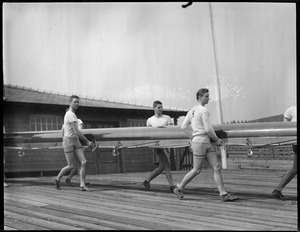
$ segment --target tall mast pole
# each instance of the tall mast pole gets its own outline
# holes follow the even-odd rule
[[[216,80],[217,86],[216,96],[217,98],[217,106],[218,118],[218,122],[219,124],[223,124],[223,118],[221,100],[221,95],[220,84],[218,68],[217,56],[215,38],[214,27],[213,18],[213,14],[212,9],[211,2],[209,2],[210,17],[211,23],[212,39],[213,43],[213,47],[214,63],[215,63],[214,68]]]

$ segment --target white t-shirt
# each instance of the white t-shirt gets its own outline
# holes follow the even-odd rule
[[[78,125],[78,129],[83,129],[84,126],[82,120],[80,119],[77,120]]]
[[[68,137],[72,137],[76,135],[76,134],[72,127],[71,128],[71,123],[74,122],[78,122],[77,116],[70,110],[68,110],[65,115],[64,118],[64,126],[63,124],[64,130],[64,136]]]
[[[83,128],[83,123],[81,119],[77,119],[78,127],[80,129]],[[62,127],[62,136],[64,136],[64,124]],[[81,128],[80,127],[81,124]]]
[[[290,120],[291,121],[297,121],[297,110],[296,106],[291,106],[293,107],[290,107],[286,110],[284,114],[284,118],[286,118]]]
[[[163,115],[163,114],[159,117],[158,117],[155,115],[151,116],[153,117],[148,118],[146,125],[149,126],[153,127],[157,127],[173,125],[171,117],[167,115]]]
[[[190,124],[191,124],[193,132],[192,134],[193,136],[192,142],[205,142],[209,143],[210,142],[210,138],[206,132],[205,129],[202,117],[204,113],[209,115],[209,112],[207,108],[199,104],[199,105],[193,107],[187,114],[182,124],[181,128],[186,129],[188,128]]]

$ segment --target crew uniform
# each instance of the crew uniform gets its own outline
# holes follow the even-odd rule
[[[163,115],[163,114],[159,117],[157,117],[154,115],[147,120],[146,125],[152,127],[161,127],[168,126],[173,124],[171,117],[167,115]],[[159,152],[163,150],[164,148],[157,148],[156,147],[155,152]],[[170,150],[167,148],[164,149],[168,152],[167,153],[169,154]]]
[[[71,125],[72,122],[78,122],[77,116],[70,110],[68,110],[65,115],[64,120],[64,134],[62,143],[63,147],[65,153],[69,153],[73,152],[77,149],[79,148],[83,148],[82,144],[80,142],[78,137],[76,133],[73,129]]]
[[[206,132],[204,126],[203,120],[202,119],[202,115],[206,113],[209,114],[207,108],[199,104],[199,105],[193,107],[187,114],[182,124],[182,128],[187,128],[191,124],[193,132],[192,144],[191,145],[193,152],[194,156],[197,158],[206,158],[204,157],[210,153],[215,152],[216,152],[216,150],[209,140],[211,140],[209,136]]]

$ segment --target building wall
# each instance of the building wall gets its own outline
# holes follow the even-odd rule
[[[154,150],[151,148],[140,148],[136,149],[126,149],[124,150],[125,168],[125,172],[140,172],[153,171],[154,169]]]
[[[141,112],[137,110],[127,110],[105,109],[101,109],[85,107],[80,107],[76,113],[77,117],[81,119],[88,128],[115,127],[123,127],[142,126],[146,126],[146,122],[147,118],[153,115],[153,113],[146,112]],[[55,116],[60,117],[62,121],[63,119],[67,106],[57,105],[59,106],[51,105],[23,104],[17,103],[6,103],[3,113],[3,124],[5,128],[5,132],[9,132],[32,131],[32,128],[30,126],[30,119],[32,115],[44,115]]]
[[[3,112],[3,125],[5,128],[5,132],[22,131],[28,131],[30,130],[29,125],[29,116],[28,112],[29,110],[27,107],[19,105],[17,105],[13,107],[6,107]]]

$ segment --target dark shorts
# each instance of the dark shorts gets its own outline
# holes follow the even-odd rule
[[[63,148],[65,153],[69,153],[73,152],[77,149],[83,149],[83,147],[79,140],[80,139],[76,136],[70,137],[65,137],[67,136],[63,137],[63,141],[62,142]]]

